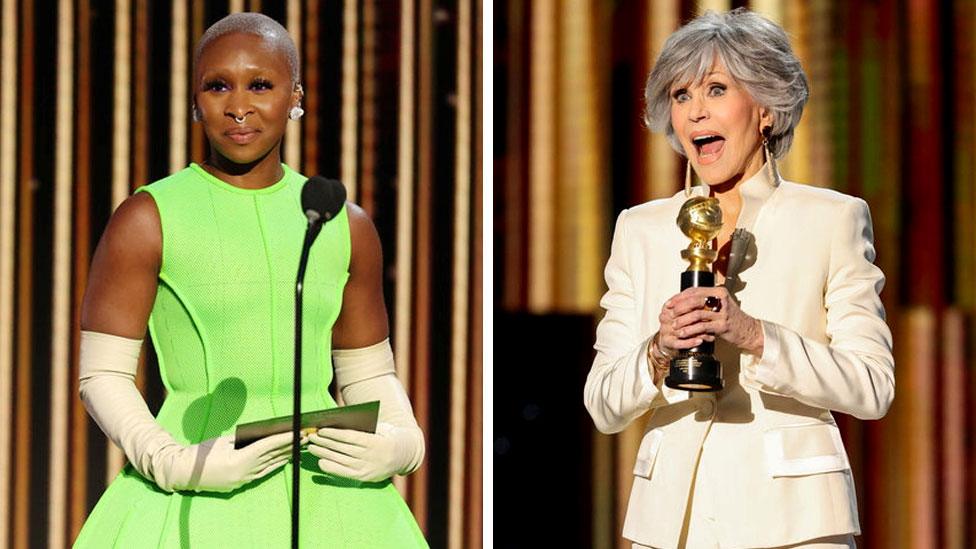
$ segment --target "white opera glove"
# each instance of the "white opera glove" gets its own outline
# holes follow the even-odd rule
[[[385,423],[377,423],[377,433],[369,433],[348,429],[326,428],[319,429],[318,434],[310,434],[309,452],[320,458],[318,463],[321,471],[339,476],[366,482],[376,482],[385,480],[398,473],[401,468],[399,463],[397,437],[391,435],[391,431],[397,428]]]
[[[233,449],[234,435],[221,436],[190,446],[179,444],[155,419],[134,383],[142,341],[96,332],[82,331],[80,349],[80,396],[89,414],[104,432],[126,455],[133,467],[143,476],[167,491],[186,490],[229,492],[252,480],[263,477],[289,460],[291,433],[276,434],[259,440],[239,450]]]
[[[318,464],[322,471],[344,477],[369,482],[382,481],[396,474],[405,475],[415,471],[422,463],[425,451],[424,436],[414,417],[410,402],[402,385],[395,374],[392,350],[387,339],[377,344],[359,349],[333,351],[337,387],[347,405],[380,400],[379,417],[375,434],[345,429],[324,428],[309,437],[309,452],[320,458]]]
[[[188,447],[184,447],[170,460],[166,469],[167,483],[178,489],[190,489],[196,491],[230,492],[249,482],[264,477],[289,461],[292,437],[290,432],[273,435],[260,439],[239,450],[234,449],[234,435],[230,434],[210,439]],[[308,439],[302,438],[302,444]]]

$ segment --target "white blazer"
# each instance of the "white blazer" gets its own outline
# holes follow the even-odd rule
[[[740,187],[743,201],[738,226],[752,226],[754,263],[744,266],[734,293],[743,311],[761,321],[764,338],[762,357],[743,354],[719,339],[715,353],[723,365],[725,386],[719,393],[689,393],[654,384],[645,356],[664,302],[680,290],[680,272],[688,267],[679,254],[689,241],[674,224],[685,192],[623,211],[618,218],[605,274],[608,290],[600,302],[607,313],[597,328],[596,355],[585,385],[585,405],[601,433],[617,433],[650,411],[651,415],[638,452],[623,536],[639,544],[665,548],[677,546],[699,456],[709,460],[708,477],[696,481],[711,483],[718,535],[724,548],[782,546],[825,536],[860,533],[853,477],[831,409],[866,420],[884,417],[895,394],[891,335],[879,295],[885,275],[873,263],[875,254],[869,209],[863,200],[834,191],[785,182],[773,185],[765,167]],[[708,195],[708,186],[695,187],[696,194]]]

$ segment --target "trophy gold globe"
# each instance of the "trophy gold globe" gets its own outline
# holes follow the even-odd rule
[[[722,211],[716,198],[696,196],[689,199],[682,205],[677,218],[677,224],[680,229],[691,241],[686,249],[681,250],[681,258],[690,263],[688,269],[681,273],[681,291],[693,287],[714,287],[714,275],[711,269],[711,263],[717,258],[717,252],[711,248],[711,242],[718,234],[722,226]],[[667,386],[676,389],[699,392],[708,392],[721,390],[723,386],[721,364],[714,356],[714,343],[706,341],[696,347],[679,351],[675,357],[671,359],[668,375],[664,381]]]

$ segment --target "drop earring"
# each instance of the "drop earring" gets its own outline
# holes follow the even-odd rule
[[[769,176],[772,186],[778,186],[780,178],[774,155],[771,152],[769,146],[769,140],[771,136],[771,126],[765,126],[762,131],[763,139],[762,144],[766,158],[767,167],[769,171]]]
[[[689,158],[686,162],[685,187],[685,191],[686,197],[690,197],[692,194],[692,169],[690,160]]]
[[[290,109],[289,114],[289,119],[293,120],[297,120],[304,115],[304,111],[301,107],[296,105]]]
[[[195,122],[199,122],[203,119],[196,105],[195,104],[191,106],[191,116],[193,121]]]

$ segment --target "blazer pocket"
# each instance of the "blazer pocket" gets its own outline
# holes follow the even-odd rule
[[[650,478],[656,458],[660,448],[664,433],[659,429],[655,429],[646,433],[642,439],[638,452],[633,474],[645,478]]]
[[[838,427],[830,422],[781,426],[767,430],[764,434],[764,443],[767,468],[772,477],[792,477],[848,470],[850,466],[841,438]]]

